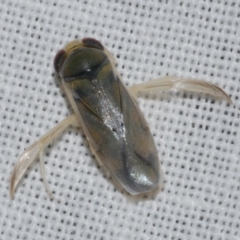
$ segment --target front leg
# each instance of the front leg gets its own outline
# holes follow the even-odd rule
[[[43,151],[45,147],[60,135],[70,126],[75,126],[79,128],[80,124],[77,119],[75,114],[74,114],[70,116],[69,116],[56,125],[56,126],[51,129],[36,142],[29,146],[23,153],[19,158],[19,159],[15,165],[11,176],[10,189],[10,194],[13,199],[14,192],[19,182],[29,166],[30,166],[33,161],[38,157],[40,158],[40,163],[42,176],[45,188],[50,198],[54,198],[48,186],[46,178],[46,174],[44,162],[43,157]]]
[[[200,93],[206,93],[211,95],[216,98],[220,97],[224,99],[230,103],[233,103],[230,97],[221,88],[216,85],[206,81],[201,80],[189,79],[183,79],[173,76],[168,76],[160,78],[153,80],[147,82],[134,85],[128,88],[128,89],[132,95],[136,98],[138,93],[141,92],[163,91],[174,89],[179,90],[195,92]]]

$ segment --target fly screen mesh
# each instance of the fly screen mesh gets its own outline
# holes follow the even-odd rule
[[[239,125],[240,107],[239,100],[240,82],[239,58],[240,50],[240,1],[229,0],[193,1],[188,0],[176,1],[101,1],[95,0],[85,1],[43,0],[39,1],[23,0],[1,0],[0,5],[0,75],[1,79],[0,98],[0,190],[0,240],[18,239],[22,240],[49,239],[74,240],[81,239],[180,240],[240,240],[240,170]],[[42,180],[39,161],[35,161],[26,172],[17,189],[13,200],[10,199],[9,188],[11,171],[20,154],[32,143],[72,112],[70,105],[54,74],[53,59],[55,55],[68,41],[86,37],[97,38],[115,57],[118,71],[127,87],[159,77],[169,75],[210,81],[223,89],[230,95],[234,105],[220,99],[214,99],[208,95],[189,92],[172,91],[141,94],[137,100],[152,132],[164,174],[162,191],[134,197],[116,188],[113,182],[100,167],[90,150],[88,142],[81,128],[70,128],[50,145],[45,148],[44,155],[48,183],[55,199],[51,201],[46,192]]]

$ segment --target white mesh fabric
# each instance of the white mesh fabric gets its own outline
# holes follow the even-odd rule
[[[240,49],[239,26],[240,2],[235,0],[190,1],[84,1],[44,0],[40,1],[20,0],[2,0],[0,4],[1,33],[0,38],[0,75],[1,79],[0,98],[0,146],[1,151],[0,160],[0,240],[21,239],[27,240],[38,239],[129,239],[134,240],[149,239],[184,240],[189,239],[240,240],[240,201],[239,98],[240,84],[239,57]],[[18,157],[23,150],[71,112],[69,104],[54,78],[52,62],[56,52],[71,40],[85,37],[93,37],[101,41],[117,59],[117,67],[127,85],[135,84],[165,75],[203,79],[213,82],[230,94],[235,106],[222,101],[217,101],[206,95],[178,92],[157,93],[144,95],[139,99],[140,106],[149,123],[158,151],[165,177],[164,189],[155,196],[133,198],[117,190],[97,164],[88,147],[88,143],[81,130],[71,128],[49,148],[45,152],[47,178],[56,200],[50,200],[44,188],[40,173],[40,166],[38,160],[32,165],[18,187],[14,199],[10,201],[9,190],[10,174]]]

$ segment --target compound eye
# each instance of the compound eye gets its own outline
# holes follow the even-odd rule
[[[58,75],[60,71],[64,60],[65,58],[65,53],[66,53],[64,49],[63,49],[59,51],[58,52],[56,55],[54,59],[54,68],[57,74],[58,72]]]
[[[86,46],[92,47],[95,48],[102,50],[104,50],[104,48],[102,44],[97,40],[93,38],[84,38],[83,40],[82,38],[82,43]]]

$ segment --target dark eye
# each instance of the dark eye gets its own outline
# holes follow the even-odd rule
[[[58,52],[55,57],[54,60],[54,68],[56,72],[56,73],[60,73],[59,72],[61,69],[62,64],[65,58],[65,50],[61,49],[63,50],[58,51]]]
[[[82,38],[82,43],[87,46],[89,46],[102,50],[104,50],[104,48],[102,44],[100,42],[93,38],[84,38],[83,40]]]

